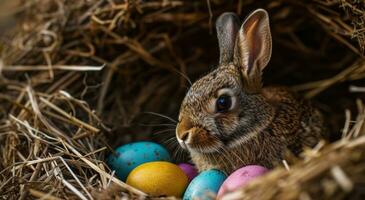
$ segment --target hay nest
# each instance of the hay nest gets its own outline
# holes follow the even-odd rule
[[[362,0],[318,0],[298,1],[294,0],[256,1],[134,1],[102,0],[89,1],[77,0],[64,1],[60,0],[10,0],[1,2],[0,11],[0,155],[0,194],[3,199],[114,199],[147,197],[143,193],[118,180],[104,162],[105,156],[117,145],[138,140],[155,140],[165,144],[175,155],[176,162],[188,159],[186,154],[180,151],[174,140],[174,124],[180,103],[191,81],[196,79],[217,63],[218,51],[214,31],[214,21],[219,14],[226,11],[234,11],[243,17],[252,10],[259,7],[267,9],[271,17],[274,47],[272,60],[264,78],[266,84],[281,84],[290,86],[307,98],[311,98],[323,111],[332,130],[331,143],[321,143],[314,149],[305,151],[299,159],[290,158],[281,166],[244,188],[229,194],[224,198],[242,199],[360,199],[364,198],[365,142],[365,110],[360,100],[355,103],[356,99],[364,97],[365,58],[365,6]]]

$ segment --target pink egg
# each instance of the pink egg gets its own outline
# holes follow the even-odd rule
[[[182,163],[178,164],[178,165],[184,172],[187,176],[189,180],[189,183],[196,175],[197,177],[198,172],[196,168],[192,165],[187,163]]]
[[[219,190],[218,194],[218,198],[222,196],[226,192],[234,190],[245,185],[255,178],[264,174],[269,170],[267,168],[257,165],[250,165],[243,167],[235,171],[230,175],[228,177],[223,183]]]

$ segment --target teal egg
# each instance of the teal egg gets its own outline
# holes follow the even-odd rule
[[[224,181],[227,177],[224,173],[218,170],[212,169],[213,170],[209,170],[201,172],[198,176],[196,176],[188,186],[184,194],[183,200],[192,200],[196,199],[203,200],[209,200],[214,199],[214,195],[216,195],[217,194],[220,187],[223,183]]]
[[[168,152],[165,148],[158,144],[153,142],[135,142],[133,143],[125,144],[115,149],[116,154],[112,154],[107,158],[107,162],[110,168],[115,171],[117,177],[123,181],[125,181],[130,172],[135,168],[140,165],[144,163],[155,161],[166,161],[171,162],[170,156]]]

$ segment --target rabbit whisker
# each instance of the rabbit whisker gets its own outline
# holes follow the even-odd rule
[[[226,156],[227,153],[223,150],[223,156],[220,157],[223,158],[222,164],[223,163],[225,169],[229,169],[230,165],[232,165],[232,161],[231,161],[229,156]]]
[[[170,143],[168,144],[174,143],[172,144],[177,145],[178,144],[175,138],[176,137],[171,137],[169,138],[163,142],[166,143]]]
[[[229,153],[238,159],[241,163],[244,162],[242,158],[234,151],[230,151]],[[229,150],[224,147],[221,147],[225,150],[226,150],[227,153],[228,151]]]
[[[166,136],[162,142],[163,143],[172,143],[173,142],[176,146],[177,143],[175,139],[176,138],[172,136],[168,136],[167,138]]]
[[[191,86],[192,86],[192,82],[188,76],[182,72],[178,70],[176,70],[176,74],[177,73],[181,76],[186,80],[187,80],[190,85]]]
[[[172,155],[173,159],[177,160],[184,159],[184,151],[180,146],[177,141],[175,137],[172,137],[168,139],[163,142],[166,146],[167,147],[172,150]]]
[[[233,154],[234,155],[238,158],[240,159],[235,152],[232,151],[230,152],[225,148],[223,146],[221,149],[224,153],[222,154],[224,154],[223,158],[227,159],[227,160],[229,163],[232,169],[233,168],[234,170],[235,166],[234,168],[236,162],[234,162],[234,161],[231,157],[232,153],[231,155],[232,152]],[[228,167],[227,169],[229,169]]]
[[[229,165],[234,166],[234,163],[232,159],[231,161],[230,152],[223,146],[219,146],[216,148],[216,152],[222,153],[221,152],[220,150],[224,151],[223,152],[223,156],[220,157],[224,160],[223,161],[224,167],[227,169],[229,169]],[[217,136],[213,135],[212,136],[217,140],[219,140],[219,138]],[[227,159],[228,163],[224,162],[225,159],[226,161]],[[215,157],[214,155],[213,157]]]
[[[180,155],[179,156],[179,160],[185,160],[185,155],[187,154],[185,154],[183,149],[179,146],[178,147],[178,151]]]
[[[184,150],[179,146],[181,145],[176,145],[176,147],[174,149],[174,156],[175,160],[182,160],[184,159],[183,155],[184,157]]]
[[[175,129],[165,129],[160,131],[154,132],[151,134],[155,136],[160,136],[161,134],[166,133],[168,134],[163,135],[166,136],[164,135],[169,136],[171,135],[169,134],[168,133],[171,132],[171,133],[175,131]]]
[[[176,124],[138,124],[139,126],[152,127],[167,126],[172,127],[176,127]]]
[[[177,121],[166,115],[160,114],[161,113],[151,112],[144,112],[145,114],[149,114],[163,118],[168,120],[176,124],[177,124]]]

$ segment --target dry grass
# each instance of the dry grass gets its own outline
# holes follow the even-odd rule
[[[213,24],[217,16],[224,11],[234,11],[243,16],[255,8],[262,7],[270,12],[274,45],[274,54],[269,68],[265,73],[265,83],[289,85],[307,98],[312,98],[324,112],[333,133],[332,140],[343,139],[305,152],[302,159],[293,162],[288,160],[290,171],[280,168],[243,189],[227,196],[236,198],[285,199],[354,199],[363,197],[364,179],[364,108],[359,100],[356,107],[355,99],[364,97],[365,62],[364,57],[365,39],[365,8],[362,0],[328,0],[222,1],[218,0],[198,1],[166,1],[68,0],[13,0],[1,2],[0,14],[0,192],[2,199],[106,199],[137,198],[146,196],[118,180],[104,163],[105,155],[110,152],[113,146],[132,141],[150,139],[166,144],[178,161],[186,159],[186,155],[177,151],[173,138],[174,124],[163,116],[176,119],[180,102],[192,80],[196,79],[217,63],[218,53]],[[353,119],[357,111],[359,117]]]

